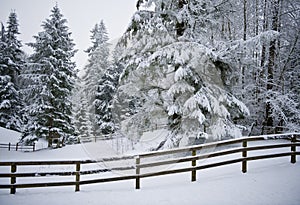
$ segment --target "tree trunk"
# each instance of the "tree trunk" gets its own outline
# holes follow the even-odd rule
[[[273,114],[272,107],[270,100],[273,98],[272,94],[274,82],[275,61],[276,59],[276,49],[277,41],[278,40],[274,39],[270,41],[269,50],[269,55],[267,69],[267,94],[266,111],[265,124],[267,127],[267,134],[272,133],[273,133],[274,121],[272,115]],[[272,28],[270,28],[274,31],[278,31],[278,27],[279,7],[279,0],[272,0]]]
[[[266,100],[264,96],[263,98],[261,95],[264,91],[265,83],[264,81],[265,77],[265,70],[266,54],[266,44],[267,43],[263,42],[261,50],[260,68],[258,78],[259,78],[258,83],[259,84],[258,95],[257,104],[259,105],[263,103]],[[268,27],[267,12],[267,0],[264,0],[263,13],[263,32],[267,31]],[[262,123],[263,125],[261,129],[261,134],[264,134],[265,120],[260,121],[263,117],[260,115],[258,115],[258,120],[257,118],[258,124],[260,124]]]
[[[247,39],[247,0],[244,0],[243,3],[243,16],[244,18],[243,39],[245,42]],[[242,89],[244,89],[245,85],[245,65],[242,65],[241,68],[242,76],[242,80],[241,85],[242,83]],[[244,46],[243,51],[243,56],[244,58],[247,54],[246,53],[246,49]]]
[[[268,26],[267,15],[267,0],[264,1],[263,17],[264,21],[263,19],[263,31],[267,31]],[[261,57],[261,64],[260,64],[262,71],[261,73],[265,72],[264,71],[265,64],[266,60],[266,46],[264,42],[262,46]],[[263,77],[262,75],[261,77]]]
[[[186,28],[186,25],[184,21],[179,22],[177,19],[176,28],[176,33],[177,37],[179,37],[183,35]],[[178,3],[178,8],[181,9],[185,6],[184,5],[188,4],[188,1],[186,0],[179,0]]]

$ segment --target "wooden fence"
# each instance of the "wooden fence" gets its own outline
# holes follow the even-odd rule
[[[10,143],[6,144],[0,143],[0,150],[1,148],[4,149],[8,149],[8,151],[35,151],[35,144],[31,145],[23,145],[18,143],[14,144]]]
[[[0,179],[5,178],[10,179],[10,184],[0,184],[0,189],[10,189],[10,194],[16,194],[16,189],[25,188],[64,186],[74,186],[76,191],[80,191],[80,186],[90,184],[127,180],[135,180],[135,188],[140,190],[141,180],[143,178],[187,172],[191,172],[191,181],[196,181],[197,171],[205,169],[238,163],[241,163],[241,172],[247,173],[247,163],[250,161],[282,157],[289,157],[292,164],[296,163],[296,157],[300,152],[296,151],[296,147],[300,146],[299,134],[295,133],[289,134],[248,137],[216,142],[176,149],[152,152],[129,156],[120,157],[106,158],[99,160],[51,161],[28,161],[0,162],[0,167],[10,167],[10,173],[0,173]],[[30,166],[44,166],[74,165],[73,171],[41,172],[17,172],[19,167]],[[85,170],[81,168],[88,164],[117,162],[122,161],[131,162],[131,165],[122,166],[112,168],[96,169],[92,169]],[[96,174],[103,172],[120,171],[126,171],[132,171],[132,173],[105,178],[97,176],[95,179],[88,179],[82,180],[81,176]],[[38,177],[54,177],[57,176],[75,176],[75,180],[58,182],[38,182]],[[197,162],[203,161],[209,158],[215,158],[221,160],[216,162],[209,162],[205,164],[197,166]],[[269,144],[249,146],[249,142],[260,141],[265,141],[271,140]],[[18,178],[34,178],[31,183],[16,183]],[[154,171],[146,172],[141,172],[148,168],[152,168],[169,165],[168,169],[159,168]],[[183,163],[181,167],[175,166],[170,167],[170,165],[174,165]],[[224,160],[222,156],[231,155]],[[271,150],[273,153],[266,153],[267,150]],[[283,151],[278,148],[284,148],[287,149]],[[279,141],[274,139],[285,139]],[[251,151],[258,151],[262,151],[254,153]],[[241,155],[236,156],[239,152]]]

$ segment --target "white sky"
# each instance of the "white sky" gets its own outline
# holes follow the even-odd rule
[[[87,61],[87,55],[82,51],[86,49],[91,45],[90,36],[90,31],[96,23],[103,19],[108,31],[110,39],[113,40],[121,36],[126,29],[132,16],[136,10],[136,0],[0,0],[0,22],[2,22],[6,25],[10,11],[15,9],[19,22],[19,29],[20,33],[19,38],[22,42],[25,52],[31,52],[31,49],[26,46],[25,43],[34,42],[32,36],[37,35],[38,32],[42,30],[41,25],[46,18],[49,18],[50,12],[57,2],[61,12],[68,21],[69,30],[72,34],[71,38],[73,38],[77,49],[79,50],[75,56],[75,60],[79,69],[83,67]]]

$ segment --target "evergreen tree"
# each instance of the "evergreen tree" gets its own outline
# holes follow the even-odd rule
[[[114,133],[117,127],[116,122],[113,115],[113,109],[112,111],[114,97],[116,93],[117,88],[119,81],[119,77],[123,68],[123,66],[119,63],[118,59],[118,55],[117,46],[115,49],[113,63],[102,77],[99,82],[98,91],[95,98],[96,114],[96,119],[102,133],[102,134],[106,135]]]
[[[299,11],[300,5],[298,1],[264,0],[218,0],[214,1],[202,0],[182,0],[178,1],[168,0],[161,1],[157,0],[141,0],[136,4],[139,10],[134,16],[128,30],[123,37],[123,42],[130,51],[124,53],[123,60],[126,65],[118,95],[124,98],[122,94],[127,93],[127,109],[123,109],[123,124],[127,131],[132,131],[131,135],[140,136],[143,131],[137,132],[153,125],[147,122],[155,121],[150,116],[144,121],[149,124],[141,123],[139,128],[135,122],[143,122],[143,114],[138,118],[138,113],[150,113],[151,109],[146,110],[144,105],[157,97],[149,97],[150,91],[145,88],[149,75],[149,65],[152,74],[159,66],[154,63],[161,58],[161,66],[168,65],[168,58],[171,54],[173,42],[179,42],[187,47],[189,41],[203,45],[212,63],[219,68],[224,88],[246,104],[250,111],[251,115],[234,115],[230,110],[230,118],[236,123],[245,125],[248,129],[243,134],[252,135],[299,131],[300,124],[299,93]],[[168,120],[176,126],[182,124],[182,115],[175,114]],[[164,53],[170,53],[166,57],[154,54],[160,49],[166,48],[166,44],[170,48]],[[152,5],[156,6],[153,11],[142,10]],[[178,60],[179,70],[182,62],[189,66],[189,61],[183,61]],[[181,46],[173,47],[182,56]],[[154,75],[151,80],[155,79],[164,72],[160,72]],[[159,97],[159,101],[154,101],[156,106],[160,102],[165,102]],[[193,59],[194,51],[186,55]],[[175,107],[177,111],[182,106],[178,103]],[[166,90],[158,86],[161,93]],[[175,59],[176,53],[169,60]],[[188,46],[185,53],[191,50]],[[149,58],[154,55],[157,59]],[[190,48],[197,49],[197,45]],[[197,76],[192,72],[191,76]],[[213,74],[213,69],[209,69]],[[144,95],[147,90],[148,95]]]
[[[95,98],[95,113],[97,121],[97,122],[102,133],[102,134],[107,135],[114,132],[114,126],[112,122],[112,118],[111,111],[110,102],[111,102],[113,98],[113,94],[115,91],[115,86],[113,82],[114,81],[113,77],[111,73],[107,72],[102,77],[99,82],[99,84]]]
[[[27,44],[34,49],[34,53],[30,56],[28,66],[23,76],[29,84],[27,89],[23,89],[26,94],[26,101],[27,105],[26,110],[29,115],[27,119],[27,124],[23,139],[30,141],[42,138],[49,140],[50,144],[53,137],[60,137],[61,142],[74,134],[74,128],[71,115],[72,103],[70,98],[72,89],[73,89],[76,77],[75,64],[72,59],[75,53],[73,40],[70,37],[71,33],[66,25],[67,21],[61,13],[57,5],[51,10],[50,17],[44,21],[42,25],[43,31],[34,36],[36,42]]]
[[[153,149],[172,147],[187,144],[190,139],[205,138],[221,139],[241,136],[241,131],[238,126],[233,123],[234,119],[248,114],[248,110],[231,92],[230,74],[232,70],[227,64],[219,59],[217,53],[212,50],[212,43],[201,42],[200,36],[205,32],[197,35],[198,28],[194,25],[211,20],[210,16],[217,9],[207,1],[189,1],[181,0],[177,1],[171,0],[166,1],[154,0],[140,1],[140,6],[155,5],[155,11],[141,10],[136,12],[129,27],[122,40],[123,44],[128,46],[123,56],[122,60],[126,66],[121,76],[121,84],[117,95],[128,100],[127,107],[130,109],[123,109],[123,125],[129,136],[134,136],[137,141],[144,131],[157,128],[164,124],[169,133],[166,139]],[[203,6],[204,14],[192,12]],[[207,26],[203,25],[203,29]]]
[[[78,111],[78,115],[76,115],[78,123],[77,125],[78,129],[78,136],[80,140],[80,142],[85,142],[93,140],[90,137],[90,130],[88,117],[87,112],[88,114],[86,107],[87,109],[87,103],[83,98],[81,105],[80,103],[80,107]]]
[[[91,137],[91,127],[88,114],[87,107],[88,109],[88,104],[86,98],[86,96],[83,91],[83,87],[80,78],[77,79],[75,90],[74,88],[73,93],[72,103],[73,101],[74,103],[73,110],[74,126],[75,124],[76,135],[78,138],[80,142],[87,142],[92,140]]]
[[[96,136],[100,134],[99,129],[98,123],[96,117],[97,107],[99,106],[99,102],[96,98],[98,92],[102,92],[98,88],[100,79],[102,78],[107,71],[110,65],[109,58],[109,51],[108,36],[107,31],[105,25],[103,21],[101,21],[100,24],[96,24],[94,28],[91,32],[92,33],[91,37],[92,45],[87,51],[89,59],[88,58],[88,63],[84,69],[85,70],[85,74],[83,78],[84,86],[84,92],[86,93],[86,97],[88,105],[87,109],[89,113],[90,122],[92,123],[92,135]]]
[[[1,47],[0,54],[0,119],[0,126],[19,131],[21,131],[21,126],[22,122],[21,117],[21,111],[22,102],[19,91],[19,75],[24,63],[22,59],[23,59],[24,54],[21,49],[22,45],[20,40],[18,40],[17,35],[19,34],[18,27],[18,22],[16,13],[14,11],[10,13],[6,31],[2,23],[0,46]]]
[[[94,28],[91,31],[91,36],[90,38],[92,42],[92,46],[87,49],[86,52],[89,54],[87,55],[92,55],[92,51],[93,52],[102,44],[107,43],[109,39],[108,37],[108,33],[105,25],[103,20],[101,20],[99,24],[95,24]]]

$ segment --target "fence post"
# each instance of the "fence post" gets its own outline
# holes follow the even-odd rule
[[[77,162],[76,165],[76,183],[75,192],[80,191],[80,162]]]
[[[136,189],[140,189],[140,175],[139,177],[140,173],[140,167],[139,166],[140,162],[140,158],[141,157],[137,156],[136,161]]]
[[[16,151],[18,151],[18,143],[16,143]]]
[[[196,170],[194,170],[192,171],[191,180],[192,182],[196,181]],[[196,165],[196,160],[192,160],[192,166],[195,167]],[[196,150],[192,150],[192,156],[196,156]]]
[[[11,143],[9,141],[8,147],[8,151],[10,151],[11,147]]]
[[[33,145],[33,153],[35,150],[35,142]]]
[[[292,151],[291,158],[291,163],[294,164],[296,163],[296,153],[295,155],[296,150],[296,146],[295,145],[292,145],[291,148],[291,153]],[[291,143],[294,144],[296,141],[296,137],[294,134],[291,139]]]
[[[17,167],[16,164],[12,163],[14,164],[11,164],[11,174],[13,174],[17,171]],[[15,185],[14,184],[16,183],[16,177],[15,176],[11,176],[11,185]],[[16,188],[12,186],[11,187],[10,192],[10,194],[15,194],[16,192]]]
[[[245,173],[247,172],[247,162],[248,161],[244,160],[242,162],[242,172]],[[243,148],[246,148],[247,146],[247,140],[243,140],[242,145]],[[242,153],[242,157],[245,157],[243,158],[247,157],[247,151],[243,151]]]

